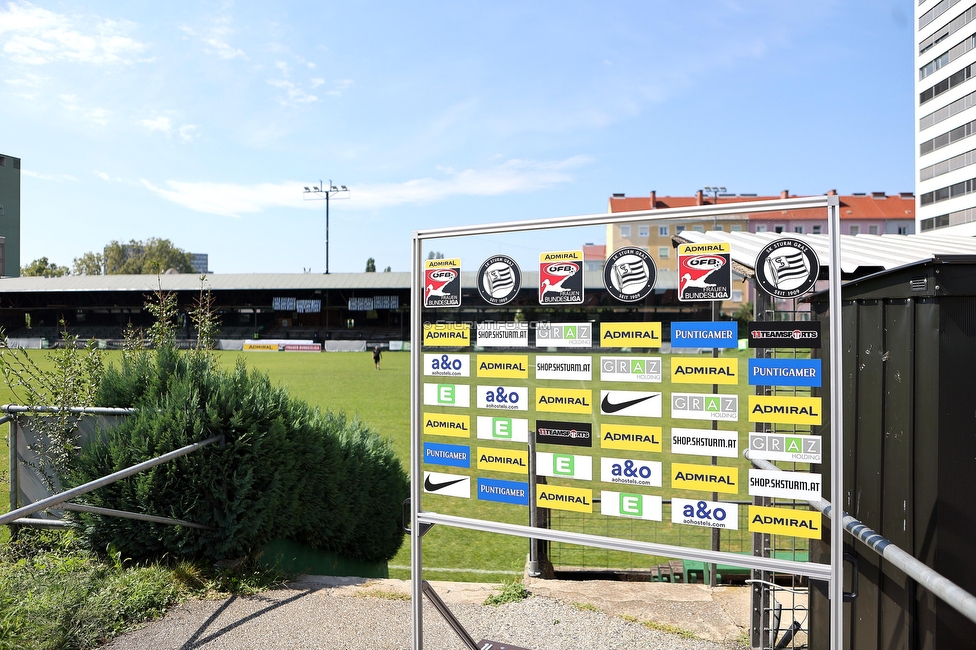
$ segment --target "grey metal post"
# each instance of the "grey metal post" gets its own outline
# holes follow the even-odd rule
[[[830,260],[829,273],[830,347],[829,351],[831,368],[830,387],[831,411],[830,425],[831,429],[831,500],[837,511],[843,512],[844,497],[843,470],[843,410],[844,404],[842,362],[843,357],[842,334],[841,254],[840,231],[839,196],[833,195],[827,197]],[[830,646],[832,650],[844,650],[844,575],[843,556],[844,528],[838,516],[831,526],[830,539],[831,579],[829,587],[830,605]]]
[[[711,531],[711,549],[714,551],[719,551],[721,547],[720,536],[720,529],[714,527]],[[718,586],[717,569],[717,565],[713,563],[709,565],[709,586],[714,587]],[[718,322],[720,313],[720,301],[712,301],[711,306],[711,317],[713,322]],[[719,358],[718,348],[712,347],[712,358]],[[712,394],[718,394],[720,387],[716,384],[712,384]],[[718,421],[714,419],[711,423],[711,430],[718,430]],[[711,456],[711,465],[717,466],[717,457]],[[717,501],[719,497],[718,492],[712,492],[712,500]]]
[[[423,448],[421,440],[422,427],[420,402],[422,391],[420,380],[422,369],[422,292],[417,289],[423,277],[422,258],[422,239],[414,232],[412,244],[411,275],[411,324],[410,329],[411,351],[410,363],[411,369],[410,429],[411,433],[411,561],[412,597],[411,604],[413,620],[412,631],[413,650],[423,650],[423,591],[421,526],[418,514],[421,509],[423,470]]]
[[[530,430],[528,441],[528,481],[529,503],[529,526],[534,529],[539,527],[538,507],[536,498],[537,480],[537,466],[535,432]],[[529,538],[529,553],[528,574],[533,577],[538,577],[540,574],[538,546],[540,541],[534,538]]]
[[[10,505],[9,510],[15,510],[18,506],[19,486],[16,433],[12,417],[7,415],[0,418],[0,424],[8,423],[9,465],[9,499]]]

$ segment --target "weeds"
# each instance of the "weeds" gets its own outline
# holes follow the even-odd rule
[[[699,637],[692,632],[674,625],[652,621],[641,621],[638,617],[624,614],[619,617],[628,622],[638,623],[649,629],[657,631],[664,632],[691,639],[698,639]]]
[[[505,584],[501,592],[490,596],[483,602],[483,605],[499,606],[506,603],[518,602],[528,598],[531,594],[519,580],[514,582]]]

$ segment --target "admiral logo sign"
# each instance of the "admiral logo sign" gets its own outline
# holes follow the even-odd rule
[[[425,493],[437,494],[463,498],[470,498],[471,482],[471,477],[425,471],[423,489]]]
[[[730,467],[676,463],[671,464],[671,487],[677,489],[695,490],[734,494],[738,493],[738,468]]]
[[[770,321],[768,322],[750,322],[748,326],[748,339],[750,348],[821,348],[821,321]]]
[[[789,238],[780,238],[770,243],[758,253],[755,265],[755,279],[758,286],[767,293],[778,298],[795,298],[805,294],[815,287],[819,274],[820,263],[815,251],[802,240]]]
[[[429,347],[465,347],[470,345],[470,326],[466,324],[435,324],[425,323],[423,326],[423,345]]]
[[[821,398],[814,397],[771,396],[749,395],[749,422],[756,422],[807,425],[818,425],[822,424],[821,407]]]
[[[565,380],[588,381],[592,380],[592,356],[572,356],[538,355],[535,359],[535,378],[541,380]]]
[[[528,451],[518,450],[495,448],[477,447],[478,469],[528,475]]]
[[[700,500],[692,500],[680,498],[671,498],[671,507],[672,523],[722,529],[738,530],[738,504]]]
[[[477,408],[484,409],[517,410],[528,411],[528,388],[524,387],[498,386],[479,386],[477,388]]]
[[[424,383],[424,404],[428,405],[466,408],[470,407],[470,388],[468,385],[448,384],[440,384]]]
[[[478,496],[479,500],[529,506],[529,488],[527,483],[483,478],[479,478],[477,482]]]
[[[601,329],[600,346],[605,347],[656,348],[661,346],[661,340],[662,326],[660,322],[652,322],[638,323],[601,323]]]
[[[485,260],[479,268],[477,280],[477,288],[483,300],[490,304],[501,305],[511,302],[517,295],[521,287],[521,272],[516,262],[511,258],[505,255],[496,255]]]
[[[466,377],[470,376],[470,358],[468,354],[428,354],[424,353],[424,374],[430,376],[459,377]]]
[[[592,413],[592,391],[588,389],[565,389],[538,387],[535,391],[535,403],[537,411],[550,412],[588,414]]]
[[[749,433],[749,457],[774,461],[790,461],[795,462],[822,463],[821,440],[820,436],[761,433]]]
[[[678,246],[679,301],[702,301],[727,300],[731,298],[731,248],[729,243],[686,244]]]
[[[524,443],[528,443],[528,420],[521,418],[477,416],[477,438],[482,439]]]
[[[600,444],[601,448],[635,451],[652,452],[662,452],[662,429],[658,426],[644,426],[612,424],[605,423],[601,425]]]
[[[738,432],[684,428],[671,428],[671,454],[682,454],[734,458],[738,458]]]
[[[551,485],[537,484],[537,506],[553,509],[588,513],[592,512],[592,489],[587,489],[557,486]]]
[[[656,277],[656,268],[653,260],[647,252],[640,248],[634,247],[624,247],[615,251],[606,261],[604,269],[604,284],[608,292],[619,301],[631,303],[643,300],[652,290]]]
[[[658,461],[652,461],[618,458],[602,457],[601,462],[601,482],[626,484],[650,487],[662,487],[662,463]]]
[[[592,346],[592,325],[588,323],[539,323],[536,330],[536,347],[555,347],[588,348]]]
[[[683,384],[705,384],[736,385],[738,381],[738,359],[734,358],[723,359],[719,358],[673,356],[671,360],[671,382]]]
[[[657,521],[662,521],[662,500],[661,496],[602,490],[601,495],[601,514],[607,516],[627,517],[646,520]]]
[[[470,416],[466,415],[455,415],[431,413],[423,413],[424,426],[423,433],[426,435],[436,435],[458,437],[466,438],[470,436]]]
[[[671,393],[671,417],[678,418],[700,420],[719,420],[738,421],[738,395],[731,395],[676,393]]]
[[[549,252],[540,254],[539,295],[539,304],[583,304],[583,252],[575,251]]]
[[[515,378],[528,379],[528,355],[486,355],[478,354],[477,359],[477,377]]]
[[[492,323],[477,323],[477,345],[484,347],[505,347],[509,348],[528,347],[528,323],[522,322],[496,322]]]
[[[822,367],[820,359],[749,359],[749,364],[748,372],[750,385],[770,386],[793,386],[822,387]]]
[[[749,469],[749,495],[777,498],[805,500],[817,500],[821,499],[822,479],[820,474],[785,471]]]
[[[600,380],[610,382],[631,382],[660,383],[662,379],[661,366],[661,357],[606,357],[600,357]]]
[[[592,457],[569,454],[542,452],[536,452],[537,472],[540,476],[570,478],[588,481],[592,480]]]
[[[470,447],[468,446],[434,443],[424,443],[423,447],[424,451],[424,463],[457,467],[470,468]]]
[[[662,414],[662,394],[658,392],[616,391],[602,390],[601,393],[600,412],[604,415],[660,418]]]
[[[536,442],[542,444],[588,447],[592,447],[592,425],[588,423],[536,420]]]
[[[759,506],[749,506],[749,531],[754,532],[817,539],[821,539],[822,517],[821,512]]]
[[[461,264],[460,259],[431,259],[425,261],[424,290],[424,308],[456,307],[461,304],[460,270]]]
[[[708,322],[671,322],[671,348],[736,348],[738,344],[737,339],[738,332],[736,323]]]

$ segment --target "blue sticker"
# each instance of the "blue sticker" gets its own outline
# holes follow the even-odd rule
[[[528,483],[493,479],[479,478],[477,482],[478,494],[478,499],[482,500],[529,506],[529,488]]]
[[[750,385],[765,386],[789,386],[822,387],[822,365],[820,359],[749,359],[748,372]]]
[[[735,322],[709,322],[671,322],[671,348],[736,348],[738,344],[737,335],[739,325]]]
[[[434,443],[424,443],[424,462],[429,464],[442,465],[465,468],[470,468],[470,446]]]

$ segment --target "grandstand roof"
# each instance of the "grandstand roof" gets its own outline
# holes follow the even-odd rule
[[[405,272],[385,273],[286,274],[206,274],[206,287],[213,291],[236,290],[381,289],[410,289],[410,274]],[[47,278],[43,277],[0,278],[0,293],[47,292],[149,291],[198,291],[201,287],[200,274],[138,275],[88,275]]]

